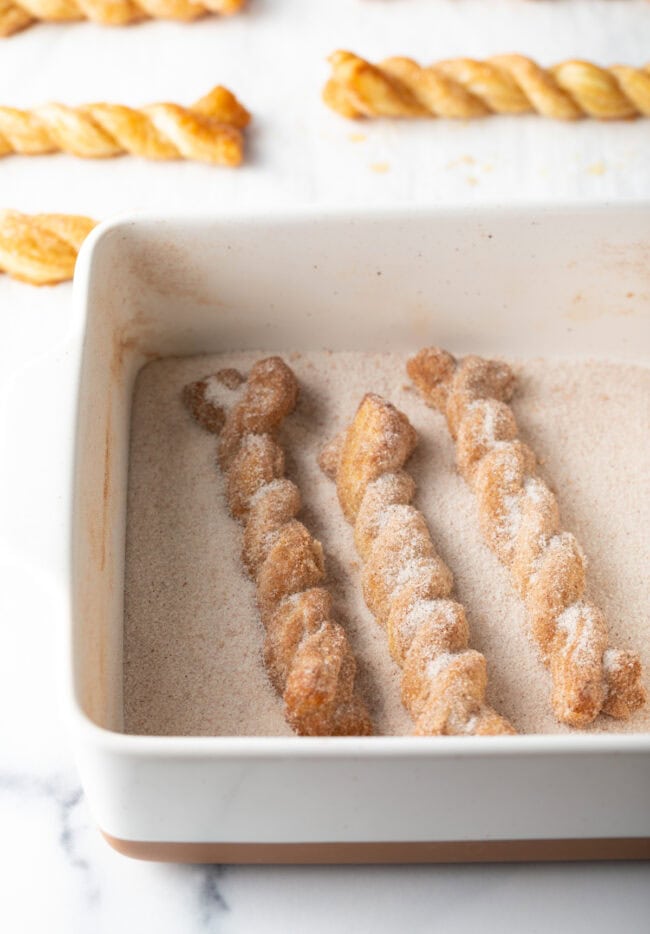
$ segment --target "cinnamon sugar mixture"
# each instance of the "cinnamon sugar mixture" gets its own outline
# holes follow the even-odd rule
[[[271,687],[262,662],[262,630],[255,611],[254,588],[240,564],[241,526],[226,513],[224,479],[215,463],[216,438],[195,425],[180,401],[185,383],[227,366],[247,370],[262,353],[230,353],[205,357],[171,358],[147,364],[138,377],[133,404],[127,532],[124,655],[125,730],[134,734],[289,735],[280,700]],[[280,439],[287,452],[288,476],[300,486],[304,504],[301,518],[323,544],[336,619],[346,627],[358,661],[360,690],[367,702],[378,734],[411,733],[412,724],[399,699],[401,671],[389,655],[386,637],[365,606],[360,589],[360,563],[332,483],[320,471],[316,459],[323,444],[350,421],[364,392],[379,392],[407,414],[421,438],[408,469],[418,485],[415,503],[429,522],[435,546],[456,577],[456,598],[465,605],[471,630],[471,645],[486,655],[489,671],[488,702],[523,732],[570,732],[551,716],[549,678],[526,631],[525,613],[507,571],[482,541],[474,496],[454,468],[454,448],[441,415],[427,408],[407,384],[404,354],[310,352],[284,354],[300,381],[301,395],[296,412],[285,421]],[[639,651],[647,678],[650,673],[650,579],[647,572],[650,530],[650,369],[603,362],[531,360],[517,365],[518,389],[512,404],[524,440],[538,453],[546,481],[557,491],[563,527],[575,533],[588,557],[588,592],[606,615],[614,645]],[[633,732],[650,731],[650,705],[625,722],[599,716],[592,730]]]

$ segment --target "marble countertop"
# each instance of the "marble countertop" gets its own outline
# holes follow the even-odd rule
[[[404,52],[425,59],[518,50],[550,63],[569,56],[637,64],[646,61],[650,47],[650,6],[646,0],[321,0],[250,0],[250,16],[183,26],[156,22],[129,29],[103,30],[88,24],[34,28],[1,44],[0,71],[3,104],[26,105],[53,98],[71,102],[94,99],[136,102],[160,99],[193,100],[218,81],[231,85],[255,114],[247,167],[233,173],[190,164],[153,165],[126,158],[103,163],[77,162],[66,157],[3,159],[0,204],[28,211],[60,210],[87,213],[100,218],[124,210],[258,207],[312,203],[481,205],[519,201],[614,201],[649,197],[648,123],[559,125],[533,118],[462,123],[350,125],[324,110],[318,99],[328,51],[347,46],[373,57]],[[377,867],[195,867],[138,863],[117,855],[100,838],[84,801],[57,703],[60,641],[52,610],[60,569],[61,531],[66,522],[68,444],[56,425],[21,407],[21,389],[39,374],[39,359],[64,341],[70,327],[70,286],[36,290],[0,276],[0,434],[3,454],[0,463],[0,927],[9,932],[176,932],[395,931],[604,932],[619,928],[630,934],[649,930],[650,868],[647,864]],[[18,496],[25,514],[19,539],[5,535],[2,517]],[[24,432],[33,430],[42,438],[42,460],[22,458]],[[60,391],[62,405],[72,405],[72,387],[43,387],[44,392]]]

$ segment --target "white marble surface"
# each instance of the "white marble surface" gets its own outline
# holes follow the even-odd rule
[[[35,28],[0,45],[0,101],[20,106],[55,97],[69,102],[101,98],[132,102],[169,98],[190,101],[218,81],[229,82],[256,114],[248,166],[235,173],[193,165],[152,165],[126,159],[105,163],[78,163],[66,157],[3,160],[0,169],[0,204],[26,210],[70,210],[102,217],[124,210],[283,205],[309,202],[482,204],[518,200],[615,200],[650,196],[647,123],[560,126],[532,118],[453,124],[351,126],[325,111],[317,100],[328,51],[348,46],[372,56],[402,52],[424,58],[518,50],[548,62],[572,55],[640,64],[650,58],[650,5],[644,0],[258,0],[251,0],[250,15],[226,22],[212,20],[186,27],[160,23],[111,32],[88,25]],[[62,428],[72,400],[71,386],[43,386],[43,411],[21,410],[24,387],[39,377],[39,359],[64,341],[69,327],[70,286],[37,290],[0,278],[0,450],[0,929],[9,932],[158,932],[392,931],[607,932],[617,928],[634,934],[650,930],[650,869],[646,864],[553,866],[317,868],[188,867],[135,863],[113,853],[98,836],[82,796],[56,702],[60,640],[52,612],[61,570],[61,531],[67,519],[65,490],[69,440]],[[24,413],[42,440],[41,457],[24,461]],[[3,515],[19,497],[25,520],[10,536]]]

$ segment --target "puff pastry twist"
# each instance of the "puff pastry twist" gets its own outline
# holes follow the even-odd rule
[[[586,61],[570,60],[545,69],[522,55],[500,55],[481,61],[465,58],[442,61],[424,68],[409,58],[397,57],[389,58],[375,65],[347,51],[337,51],[330,58],[332,74],[323,91],[324,102],[345,117],[419,117],[472,118],[495,114],[522,114],[534,112],[542,116],[564,120],[573,120],[584,117],[606,120],[650,116],[650,65],[637,68],[621,65],[605,68]]]
[[[236,370],[225,370],[185,387],[184,401],[196,420],[206,429],[219,434],[218,462],[228,478],[228,501],[231,514],[244,524],[243,562],[256,584],[259,613],[266,632],[264,658],[272,683],[284,699],[286,719],[296,732],[302,735],[368,735],[373,729],[366,709],[355,689],[356,663],[343,628],[332,620],[332,602],[329,592],[322,586],[325,575],[322,546],[296,517],[301,507],[300,491],[285,475],[285,453],[274,437],[278,427],[295,406],[299,389],[293,372],[280,358],[272,357],[255,363],[246,381]],[[226,410],[223,400],[239,391],[240,398]]]
[[[0,37],[9,36],[39,21],[65,22],[86,19],[106,25],[120,26],[151,18],[157,18],[190,21],[208,13],[227,15],[237,12],[244,6],[246,0],[0,0]]]
[[[72,278],[78,252],[84,239],[96,224],[94,220],[83,216],[60,214],[45,214],[29,215],[10,210],[0,211],[0,271],[25,282],[36,285],[55,284]]]
[[[376,394],[366,394],[349,428],[325,449],[321,458],[322,469],[336,481],[338,497],[346,519],[354,525],[355,545],[364,563],[362,582],[365,601],[378,622],[386,628],[392,657],[402,668],[402,700],[415,722],[416,735],[474,734],[479,735],[514,733],[512,726],[486,703],[487,670],[484,655],[468,648],[469,630],[463,606],[449,598],[454,584],[451,572],[436,552],[423,515],[411,505],[415,490],[414,480],[403,469],[416,444],[417,434],[405,415]]]
[[[517,424],[508,402],[514,391],[515,378],[507,364],[470,355],[459,361],[439,348],[427,348],[408,361],[408,373],[428,404],[444,413],[456,446],[458,469],[477,494],[482,531],[490,548],[510,571],[514,583],[525,602],[533,636],[552,674],[552,706],[559,721],[578,727],[591,723],[600,712],[625,720],[646,702],[639,656],[610,646],[603,612],[585,597],[586,560],[574,535],[561,529],[556,497],[537,474],[536,456],[519,438]]]
[[[53,102],[30,110],[0,107],[0,156],[8,154],[37,155],[61,151],[83,158],[102,158],[116,156],[125,152],[149,159],[188,159],[229,166],[239,166],[243,157],[243,129],[250,121],[250,114],[227,88],[217,86],[189,108],[172,103],[156,103],[137,109],[115,104],[97,103],[72,107]]]

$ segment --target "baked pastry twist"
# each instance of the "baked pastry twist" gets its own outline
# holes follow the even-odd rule
[[[378,622],[386,628],[391,655],[402,668],[402,700],[415,722],[416,735],[487,734],[515,733],[510,724],[486,703],[487,670],[484,655],[468,648],[469,630],[463,606],[451,599],[453,575],[436,552],[423,514],[411,505],[415,490],[414,480],[403,469],[417,442],[417,434],[405,415],[376,394],[365,395],[350,427],[324,450],[320,463],[324,471],[336,481],[338,497],[346,519],[354,526],[355,546],[364,563],[362,581],[365,601]]]
[[[55,284],[72,278],[78,252],[83,241],[96,224],[92,219],[83,216],[60,214],[45,214],[29,215],[10,210],[0,211],[0,271],[25,282],[36,285]]]
[[[552,706],[557,720],[578,727],[591,723],[600,712],[625,720],[646,702],[639,656],[610,646],[603,612],[586,598],[586,560],[574,535],[561,529],[556,497],[537,474],[536,456],[519,438],[516,421],[508,402],[514,392],[515,376],[505,363],[469,356],[459,361],[439,348],[426,348],[409,361],[407,371],[428,404],[444,413],[456,446],[458,469],[477,494],[482,531],[490,548],[511,573],[514,583],[525,602],[532,634],[552,675]]]
[[[322,586],[325,575],[322,546],[296,517],[301,507],[300,491],[285,475],[285,457],[274,435],[285,417],[294,409],[299,392],[292,370],[277,356],[256,362],[245,382],[236,370],[225,370],[185,387],[183,400],[197,421],[206,429],[219,434],[218,461],[228,480],[228,501],[231,514],[244,524],[243,561],[251,577],[256,581],[259,613],[266,632],[264,659],[272,682],[284,700],[286,720],[299,735],[369,735],[373,730],[366,708],[355,689],[356,662],[343,628],[332,620],[332,602],[329,592]],[[225,397],[239,396],[226,411]]]
[[[0,107],[0,156],[9,154],[38,155],[61,151],[83,158],[105,158],[127,153],[149,159],[163,160],[184,158],[214,164],[238,166],[243,158],[243,130],[250,122],[250,114],[227,88],[217,86],[189,108],[174,103],[156,103],[136,109],[117,104],[97,103],[71,107],[53,102],[30,110]]]
[[[37,21],[64,22],[86,19],[106,25],[122,26],[150,18],[157,18],[188,21],[209,13],[228,15],[236,12],[244,6],[246,0],[0,0],[0,37],[6,37],[33,24]]]
[[[425,68],[405,57],[389,58],[375,65],[347,51],[337,51],[330,57],[332,75],[323,92],[324,101],[334,110],[348,118],[369,117],[436,117],[469,119],[494,114],[522,114],[534,112],[542,116],[565,120],[587,117],[603,120],[650,116],[650,65],[637,68],[620,65],[604,68],[587,61],[570,60],[545,69],[522,55],[500,55],[481,61],[464,58],[441,61]]]

